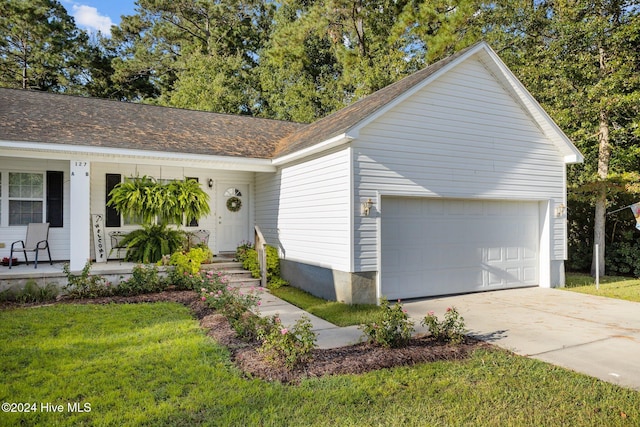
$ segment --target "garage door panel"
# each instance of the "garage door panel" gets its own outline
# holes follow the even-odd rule
[[[383,197],[381,226],[382,248],[381,282],[383,295],[393,298],[404,298],[448,294],[533,285],[538,285],[538,204],[534,202],[519,202],[406,198],[400,197]]]

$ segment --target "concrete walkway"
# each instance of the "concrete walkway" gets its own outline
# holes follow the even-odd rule
[[[434,311],[441,319],[447,307],[455,306],[464,318],[470,335],[492,343],[520,355],[531,357],[626,387],[640,390],[640,303],[631,302],[552,289],[528,288],[405,301],[404,306],[415,323],[417,333],[426,331],[419,323],[428,311]],[[318,345],[321,349],[349,345],[363,340],[362,332],[355,326],[341,328],[310,314],[267,293],[262,298],[261,314],[268,315],[279,313],[284,324],[291,325],[305,313],[311,320],[315,331],[318,335]]]

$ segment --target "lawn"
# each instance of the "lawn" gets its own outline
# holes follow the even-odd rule
[[[333,426],[411,425],[638,425],[640,421],[640,393],[503,351],[479,351],[464,362],[440,362],[353,375],[308,380],[295,387],[246,378],[231,362],[228,351],[207,337],[186,307],[173,303],[149,304],[74,305],[68,304],[0,311],[1,402],[37,404],[33,413],[0,413],[0,425],[126,425],[173,426],[209,425],[266,426],[302,425]],[[62,404],[62,412],[45,412]],[[75,404],[86,412],[72,412]]]
[[[381,310],[379,306],[375,305],[350,305],[334,301],[329,301],[312,295],[291,285],[269,291],[274,295],[312,314],[341,327],[345,326],[358,325],[372,321],[372,316]]]
[[[613,298],[631,301],[640,302],[640,279],[636,278],[615,276],[607,276],[600,278],[599,290],[595,287],[595,279],[589,275],[583,274],[572,273],[566,275],[566,286],[564,289],[576,292]]]

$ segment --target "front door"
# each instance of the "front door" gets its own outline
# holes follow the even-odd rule
[[[217,206],[217,248],[218,252],[233,252],[242,241],[250,240],[249,229],[249,186],[246,184],[241,184],[219,183],[218,187]]]

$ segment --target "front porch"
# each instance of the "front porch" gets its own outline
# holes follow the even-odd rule
[[[53,266],[47,261],[39,261],[37,270],[32,262],[27,265],[21,261],[19,265],[11,267],[0,266],[0,292],[10,289],[19,290],[29,281],[33,280],[41,287],[51,284],[61,288],[67,284],[67,277],[63,271],[63,267],[66,262],[53,262]],[[221,255],[215,256],[211,264],[202,264],[202,270],[222,270],[230,276],[229,284],[260,286],[260,279],[252,278],[250,272],[243,269],[239,262],[234,261],[233,255]],[[104,276],[110,283],[117,284],[131,277],[133,269],[139,263],[128,262],[117,260],[111,260],[105,263],[91,263],[90,274]],[[165,275],[169,267],[159,266],[160,275]],[[80,274],[77,270],[71,274]]]

